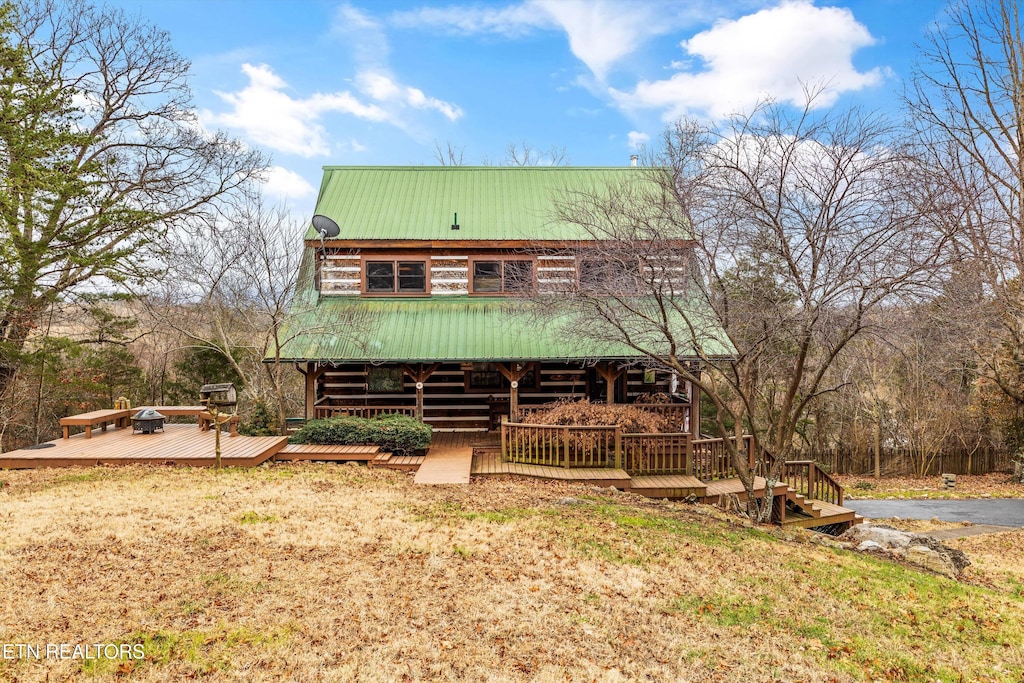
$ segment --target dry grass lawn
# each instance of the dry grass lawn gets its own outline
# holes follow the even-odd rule
[[[139,467],[0,472],[0,642],[11,644],[142,644],[144,660],[0,658],[0,680],[263,681],[534,681],[1021,681],[1024,676],[1024,574],[1010,559],[1024,553],[1022,533],[958,541],[978,563],[960,583],[811,541],[813,534],[749,528],[708,508],[663,503],[585,486],[491,478],[462,487],[415,487],[408,475],[356,466],[301,464],[223,471]]]

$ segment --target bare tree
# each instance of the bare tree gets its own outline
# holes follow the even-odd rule
[[[253,399],[275,405],[281,426],[288,412],[281,364],[262,364],[265,355],[279,356],[281,324],[295,294],[296,280],[303,252],[300,229],[283,207],[268,208],[257,198],[242,206],[212,229],[194,233],[171,245],[167,276],[158,288],[150,290],[144,300],[150,314],[162,325],[180,334],[188,347],[209,349],[219,354],[244,382],[243,390]]]
[[[5,67],[0,93],[0,227],[0,397],[16,373],[25,344],[47,306],[84,288],[111,287],[147,277],[158,263],[157,253],[167,230],[213,220],[226,197],[242,192],[265,165],[260,154],[225,136],[201,131],[191,108],[187,82],[188,62],[173,51],[167,34],[113,8],[96,8],[83,1],[27,0],[0,4],[0,47]]]
[[[455,145],[450,141],[446,141],[444,148],[439,142],[435,140],[434,147],[435,145],[434,158],[440,166],[464,166],[464,156],[465,146],[459,146]]]
[[[570,166],[570,158],[566,148],[553,145],[545,150],[541,150],[523,141],[519,143],[510,142],[506,145],[504,161],[499,165],[512,166]]]
[[[208,349],[220,354],[243,380],[245,390],[252,399],[274,405],[279,427],[283,430],[290,407],[302,401],[290,392],[288,384],[297,375],[285,360],[286,346],[300,337],[332,336],[358,339],[364,320],[357,312],[334,312],[321,318],[317,313],[316,291],[302,282],[314,277],[314,250],[307,249],[302,241],[303,226],[291,218],[285,207],[266,207],[259,198],[252,198],[211,230],[194,234],[173,247],[168,273],[161,289],[146,298],[150,311],[163,325],[180,333],[190,346]]]
[[[1014,403],[1018,416],[1024,408],[1024,386],[1019,368],[1024,367],[1024,295],[1019,284],[1024,267],[1024,138],[1024,16],[1017,0],[957,0],[927,36],[906,102],[918,135],[921,156],[929,161],[934,182],[942,185],[947,197],[946,210],[937,215],[956,231],[955,256],[975,281],[970,291],[979,293],[950,319],[951,324],[972,321],[964,331],[974,343],[978,369]]]
[[[747,493],[749,515],[760,521],[771,515],[771,490],[796,442],[799,426],[816,400],[843,385],[832,371],[850,343],[870,326],[869,313],[893,298],[916,291],[932,269],[942,240],[922,218],[930,204],[920,194],[916,161],[900,145],[900,136],[880,119],[856,111],[816,114],[811,96],[805,109],[795,114],[770,103],[720,129],[684,119],[666,133],[664,153],[647,168],[637,169],[638,178],[608,191],[568,190],[558,216],[582,228],[588,243],[576,254],[582,266],[579,287],[558,298],[576,312],[575,332],[624,343],[701,388],[713,405],[715,429],[722,435],[738,437],[748,429],[756,439],[758,463],[751,469],[737,439],[726,443]],[[755,470],[767,476],[766,498],[759,503],[754,496]],[[700,359],[704,373],[686,361],[693,355]]]

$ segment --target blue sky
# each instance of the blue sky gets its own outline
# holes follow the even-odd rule
[[[436,164],[435,146],[461,148],[466,164],[502,163],[508,143],[525,144],[538,151],[564,148],[572,165],[626,165],[638,145],[656,145],[659,134],[676,116],[691,115],[714,119],[749,107],[768,94],[782,101],[799,101],[802,83],[830,83],[821,106],[857,105],[893,112],[926,26],[940,17],[944,2],[929,0],[762,1],[758,0],[510,0],[503,2],[272,1],[268,0],[118,0],[114,3],[168,31],[177,50],[192,61],[194,98],[203,126],[225,130],[273,156],[265,194],[302,214],[311,214],[322,165]]]

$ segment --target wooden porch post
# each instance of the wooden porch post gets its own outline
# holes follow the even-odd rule
[[[595,369],[601,377],[605,380],[607,388],[607,397],[606,401],[608,405],[615,405],[615,388],[616,380],[626,371],[622,368],[616,368],[611,362],[601,362],[595,365]]]
[[[316,381],[326,372],[326,367],[320,366],[317,363],[310,361],[304,371],[296,362],[296,368],[300,373],[304,375],[305,387],[305,419],[309,420],[314,418],[314,411],[316,399]]]
[[[503,363],[493,363],[498,370],[510,383],[510,413],[509,417],[511,421],[518,421],[518,383],[529,371],[530,367],[530,363],[511,363],[507,366]]]
[[[435,363],[424,369],[423,363],[419,363],[415,369],[406,363],[400,366],[403,372],[411,378],[416,384],[416,406],[415,408],[416,418],[422,422],[424,418],[424,382],[440,367],[441,363]]]

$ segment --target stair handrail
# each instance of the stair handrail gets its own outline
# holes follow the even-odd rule
[[[784,464],[784,469],[782,473],[782,480],[796,492],[801,493],[812,499],[820,500],[842,506],[844,498],[844,493],[842,485],[832,477],[813,460],[787,460]],[[765,465],[770,468],[775,463],[775,457],[767,451],[763,451]],[[807,491],[801,491],[799,483],[802,478],[800,472],[806,470]]]

